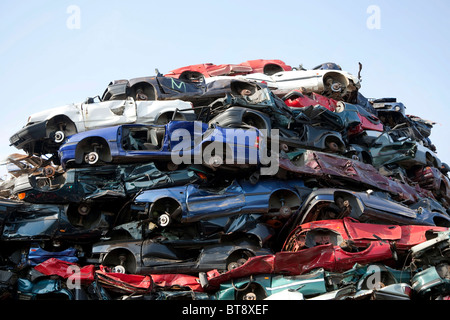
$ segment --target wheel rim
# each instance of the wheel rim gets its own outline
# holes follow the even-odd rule
[[[158,221],[158,225],[162,227],[165,227],[169,225],[171,220],[170,216],[167,214],[161,214],[163,215],[159,216]]]
[[[253,292],[249,292],[247,293],[243,296],[243,300],[257,300],[257,297],[255,293]]]
[[[97,153],[95,152],[92,152],[88,153],[85,157],[85,162],[89,164],[93,164],[97,163],[97,162],[99,159],[99,157]]]
[[[227,269],[229,271],[230,271],[238,267],[240,265],[236,262],[232,262],[228,264]]]
[[[179,166],[178,165],[173,163],[174,162],[170,162],[167,164],[167,168],[169,171],[173,171],[177,170]]]
[[[339,147],[337,143],[333,141],[332,142],[328,142],[327,145],[328,149],[332,151],[332,152],[336,152],[339,151]]]
[[[55,132],[55,135],[54,140],[56,143],[60,143],[64,140],[65,136],[64,132],[62,131],[59,131]]]
[[[215,155],[217,156],[212,156],[209,160],[208,162],[211,167],[218,167],[222,165],[223,163],[223,159],[219,156]]]
[[[282,218],[286,218],[290,217],[290,216],[292,213],[292,209],[290,207],[286,206],[282,206],[279,211],[281,219]]]
[[[125,267],[121,265],[119,265],[115,266],[113,269],[112,267],[112,272],[115,273],[120,273],[125,274],[126,272],[126,271]]]

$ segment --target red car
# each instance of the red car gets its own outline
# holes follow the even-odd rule
[[[318,104],[326,108],[331,111],[335,111],[337,106],[338,101],[334,99],[323,96],[314,92],[309,95],[303,93],[299,90],[293,90],[282,98],[287,106],[293,108],[304,108],[309,106],[313,106]]]
[[[361,133],[365,130],[372,130],[380,132],[383,132],[384,126],[378,117],[359,106],[353,107],[346,107],[346,104],[331,98],[326,97],[316,93],[306,94],[302,93],[301,90],[293,90],[282,98],[286,105],[291,108],[304,108],[317,105],[324,107],[330,111],[338,113],[343,112],[356,112],[359,119],[359,124],[349,130],[348,134],[349,136]]]
[[[396,250],[400,253],[404,253],[414,246],[428,240],[427,235],[434,233],[448,230],[448,228],[442,227],[414,225],[390,225],[363,223],[351,218],[347,217],[342,219],[314,221],[297,226],[289,235],[283,247],[282,251],[299,251],[307,248],[325,244],[341,245],[345,244],[352,245],[359,248],[365,247],[372,242],[381,240],[395,243]]]
[[[282,251],[275,254],[251,257],[247,262],[240,266],[227,272],[221,274],[217,273],[210,273],[205,290],[214,290],[218,288],[221,283],[235,279],[260,274],[270,274],[299,275],[307,273],[318,268],[323,268],[327,271],[336,272],[343,272],[352,268],[356,263],[363,264],[378,262],[382,261],[386,263],[394,260],[393,252],[390,244],[385,241],[371,241],[367,247],[357,252],[351,252],[341,247],[331,244],[325,244],[295,252]]]
[[[188,79],[197,78],[202,75],[205,77],[222,76],[228,76],[241,75],[253,73],[263,73],[269,75],[282,71],[288,71],[292,70],[291,66],[286,65],[282,60],[269,60],[260,59],[256,60],[251,60],[238,64],[225,64],[217,65],[210,63],[199,64],[182,67],[171,71],[164,76],[182,79]]]

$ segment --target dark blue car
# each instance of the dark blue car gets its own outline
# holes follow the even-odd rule
[[[157,222],[158,226],[167,226],[174,221],[178,222],[187,223],[246,213],[263,214],[268,219],[281,221],[286,219],[301,206],[302,199],[310,193],[311,189],[307,188],[302,180],[276,180],[272,179],[262,180],[255,184],[247,180],[234,180],[220,186],[206,187],[199,184],[192,184],[164,189],[151,190],[142,192],[135,200],[135,206],[148,214],[150,219]]]
[[[261,139],[261,131],[254,129],[243,129],[216,127],[210,127],[205,123],[198,121],[172,121],[165,125],[149,125],[135,124],[123,125],[87,131],[70,136],[65,143],[59,148],[59,156],[63,167],[86,165],[93,165],[101,163],[132,163],[150,161],[165,163],[165,169],[174,170],[181,164],[201,164],[216,167],[223,165],[257,165],[259,161],[259,148],[265,140]]]

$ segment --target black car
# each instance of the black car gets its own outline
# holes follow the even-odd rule
[[[221,79],[206,83],[203,77],[191,80],[182,80],[170,77],[166,77],[159,74],[155,76],[141,77],[128,80],[113,80],[107,87],[101,98],[101,101],[118,100],[122,100],[132,96],[136,100],[171,100],[178,99],[190,102],[195,106],[203,106],[209,104],[218,98],[224,97],[228,93],[235,95],[239,95],[253,93],[262,88],[264,84],[258,84],[246,80],[232,79]]]

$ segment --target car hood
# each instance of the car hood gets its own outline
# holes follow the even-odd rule
[[[64,114],[72,114],[75,112],[79,113],[80,112],[82,103],[71,103],[73,104],[69,104],[57,107],[44,110],[33,114],[29,116],[27,123],[27,124],[31,124],[47,120],[53,117],[54,116]]]

